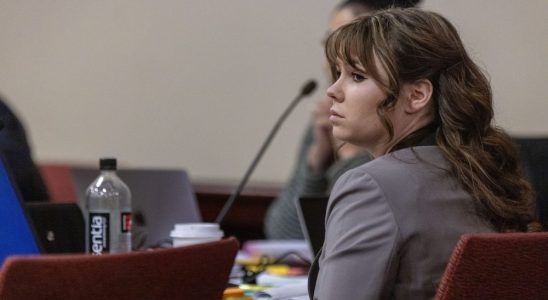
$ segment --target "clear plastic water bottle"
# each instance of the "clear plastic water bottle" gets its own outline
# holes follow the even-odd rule
[[[132,223],[131,194],[129,188],[116,174],[117,163],[115,158],[102,158],[100,161],[100,174],[86,191],[86,208],[87,212],[86,221],[86,252],[96,255],[100,255],[104,253],[114,253],[127,252],[131,251],[131,228]]]

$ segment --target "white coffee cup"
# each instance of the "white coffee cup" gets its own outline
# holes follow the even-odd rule
[[[175,224],[175,228],[171,231],[170,236],[173,241],[173,247],[185,246],[202,243],[220,240],[224,235],[223,231],[219,229],[219,224],[215,223],[179,223],[181,224]]]

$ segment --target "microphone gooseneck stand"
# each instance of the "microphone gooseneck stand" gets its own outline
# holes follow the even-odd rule
[[[316,80],[308,80],[303,86],[299,94],[289,105],[277,121],[252,162],[250,166],[247,170],[243,178],[235,190],[231,195],[221,210],[214,222],[220,225],[229,210],[241,192],[255,168],[277,132],[281,125],[301,99],[311,94],[316,89],[317,85]]]

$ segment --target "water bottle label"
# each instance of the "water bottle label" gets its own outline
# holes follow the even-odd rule
[[[124,212],[122,213],[121,214],[121,232],[123,233],[127,233],[131,232],[132,224],[132,214],[128,212]]]
[[[110,244],[109,233],[110,217],[109,213],[100,213],[90,212],[89,215],[89,252],[94,255],[100,255],[109,252]]]

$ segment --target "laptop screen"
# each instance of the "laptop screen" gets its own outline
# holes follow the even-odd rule
[[[325,234],[325,218],[328,201],[329,200],[328,196],[301,196],[298,200],[297,210],[302,229],[306,239],[309,243],[310,247],[314,254],[315,257],[323,245]]]
[[[134,214],[133,241],[133,248],[152,248],[160,246],[171,241],[170,233],[176,223],[188,223],[201,222],[201,217],[197,201],[190,181],[185,171],[180,169],[126,169],[117,171],[118,176],[126,183],[131,191],[132,199],[132,209]],[[86,189],[100,173],[97,169],[73,167],[72,173],[79,202],[84,203]]]
[[[40,249],[35,239],[34,233],[23,207],[18,193],[15,189],[8,172],[2,159],[0,159],[0,266],[8,255],[19,254],[36,254],[40,253]]]

